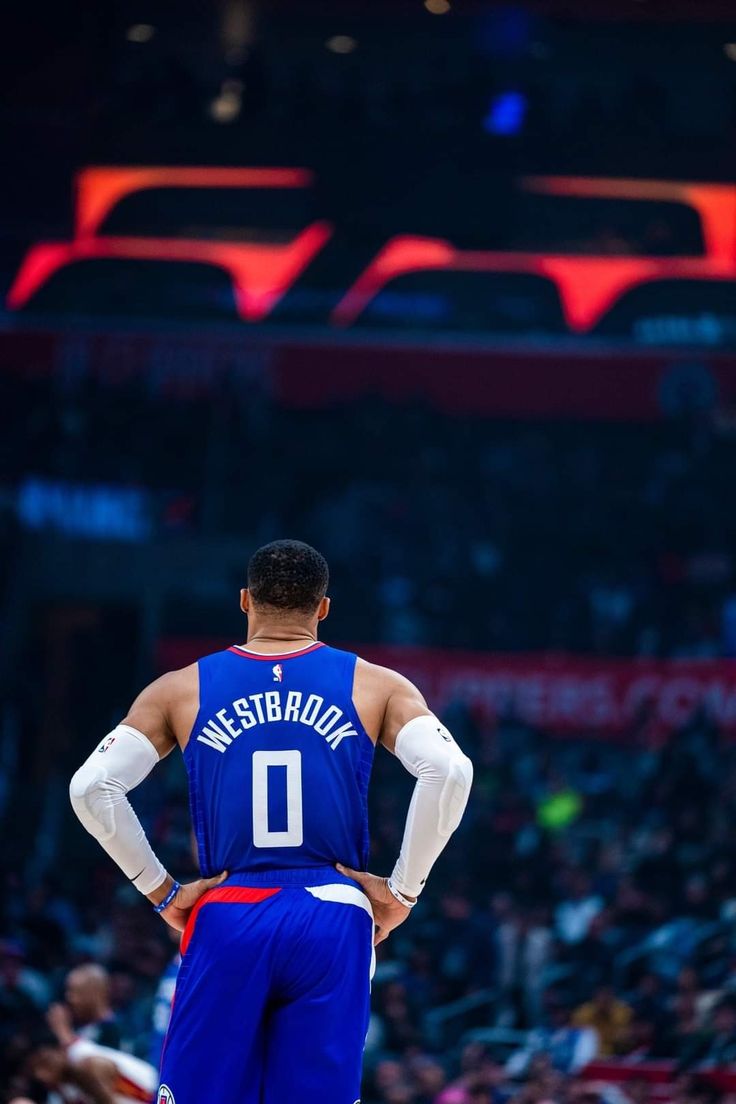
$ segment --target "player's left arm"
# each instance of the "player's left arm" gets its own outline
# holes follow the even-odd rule
[[[374,875],[338,867],[361,884],[371,900],[377,928],[375,942],[380,942],[407,917],[423,888],[434,864],[462,819],[469,795],[473,773],[472,764],[460,749],[447,729],[429,709],[419,690],[407,679],[395,672],[374,667],[366,676],[373,692],[366,696],[384,703],[377,729],[379,741],[398,758],[416,781],[408,813],[399,857],[389,878],[379,878]]]
[[[185,728],[184,714],[192,712],[192,696],[198,697],[196,667],[163,675],[141,692],[121,724],[108,735],[73,776],[70,786],[70,801],[83,826],[101,845],[137,889],[156,906],[169,897],[177,884],[156,856],[126,795],[144,780],[158,762],[172,751]],[[162,916],[173,927],[183,931],[192,907],[206,890],[220,883],[226,874],[213,878],[201,879],[180,887]]]
[[[83,1091],[93,1104],[115,1104],[115,1089],[118,1078],[117,1069],[114,1063],[105,1058],[93,1057],[88,1057],[70,1067],[68,1076],[70,1081]]]

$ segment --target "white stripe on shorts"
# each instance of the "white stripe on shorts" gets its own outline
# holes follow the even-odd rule
[[[355,905],[364,909],[373,920],[373,912],[367,896],[360,890],[353,886],[342,883],[329,883],[329,884],[311,887],[304,887],[310,894],[319,899]]]

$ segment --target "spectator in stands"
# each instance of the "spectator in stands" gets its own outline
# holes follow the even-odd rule
[[[711,1028],[704,1038],[705,1049],[698,1064],[704,1067],[727,1067],[736,1066],[736,1001],[732,998],[727,998],[719,1003],[713,1011]]]
[[[595,917],[599,914],[604,904],[599,895],[592,892],[590,877],[581,870],[571,870],[566,877],[567,893],[555,910],[555,925],[558,936],[565,944],[576,944],[585,938]]]
[[[574,1026],[571,1021],[570,1010],[559,996],[551,993],[546,1002],[548,1026],[531,1031],[524,1047],[512,1055],[506,1066],[506,1072],[511,1076],[517,1078],[527,1072],[537,1056],[546,1055],[552,1067],[560,1073],[571,1074],[577,1073],[593,1060],[599,1052],[600,1042],[596,1029],[588,1026]]]
[[[68,1011],[76,1034],[92,1042],[117,1049],[120,1045],[120,1032],[110,1000],[110,981],[108,973],[102,966],[93,963],[89,963],[73,969],[67,976],[65,988],[65,1004]],[[60,1010],[57,1014],[61,1016],[64,1006],[58,1006]]]
[[[607,986],[600,986],[594,993],[591,999],[582,1004],[574,1011],[571,1023],[577,1027],[594,1029],[598,1037],[598,1056],[608,1057],[625,1052],[629,1041],[629,1030],[632,1018],[632,1010],[630,1006],[616,997],[612,989]]]

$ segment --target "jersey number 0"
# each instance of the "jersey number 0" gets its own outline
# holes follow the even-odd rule
[[[301,752],[297,750],[283,751],[254,751],[252,763],[252,791],[253,845],[260,848],[297,847],[303,844],[303,814]],[[268,805],[269,807],[269,767],[285,767],[286,791],[286,829],[271,831],[269,827]]]

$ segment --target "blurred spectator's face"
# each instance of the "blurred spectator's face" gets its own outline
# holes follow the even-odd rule
[[[110,982],[110,1002],[117,1009],[127,1006],[134,1000],[136,994],[135,987],[135,982],[133,978],[130,974],[121,971],[117,971],[111,975]]]
[[[601,986],[596,991],[594,997],[594,1001],[599,1008],[606,1010],[613,1004],[614,998],[613,991],[607,987]]]
[[[106,1004],[108,997],[108,988],[106,979],[82,967],[76,970],[71,971],[67,978],[65,990],[65,999],[76,1021],[80,1023],[90,1022],[98,1016],[102,1007]]]
[[[391,1060],[385,1060],[378,1064],[375,1071],[374,1077],[377,1087],[384,1092],[391,1087],[401,1083],[403,1080],[403,1067],[399,1062]]]
[[[682,994],[674,1001],[676,1014],[681,1027],[689,1025],[695,1018],[696,1012],[695,1000],[691,993]]]
[[[636,1049],[643,1048],[649,1048],[652,1044],[654,1033],[654,1026],[650,1022],[641,1019],[637,1019],[630,1025],[630,1040],[632,1048]]]
[[[398,1084],[387,1089],[384,1094],[385,1104],[411,1104],[414,1099],[414,1094],[411,1088],[405,1084]]]
[[[558,1030],[568,1026],[569,1020],[569,1012],[565,1007],[557,1004],[552,1004],[549,1010],[549,1019],[552,1026]]]
[[[654,974],[649,973],[643,976],[640,981],[638,987],[639,993],[644,996],[654,996],[659,992],[660,988],[659,978]]]
[[[736,1010],[729,1005],[725,1005],[716,1009],[714,1016],[714,1029],[720,1034],[733,1034],[736,1030]]]
[[[443,897],[441,903],[444,915],[449,919],[465,919],[471,914],[471,906],[468,899],[458,894],[452,894]]]
[[[20,957],[13,955],[6,955],[0,961],[0,976],[4,985],[10,988],[16,987],[19,981],[20,977],[22,961]]]
[[[445,1084],[445,1076],[444,1071],[439,1064],[432,1062],[422,1062],[414,1072],[414,1077],[418,1088],[424,1095],[431,1096],[438,1094]]]
[[[513,911],[513,902],[511,896],[505,893],[498,893],[494,895],[491,904],[492,910],[499,921],[509,918]]]
[[[463,1050],[461,1057],[461,1069],[465,1073],[479,1069],[487,1059],[486,1052],[482,1044],[478,1043],[469,1043]]]
[[[697,990],[698,986],[698,979],[696,971],[691,967],[687,967],[680,971],[678,978],[678,988],[682,990],[689,991]]]

